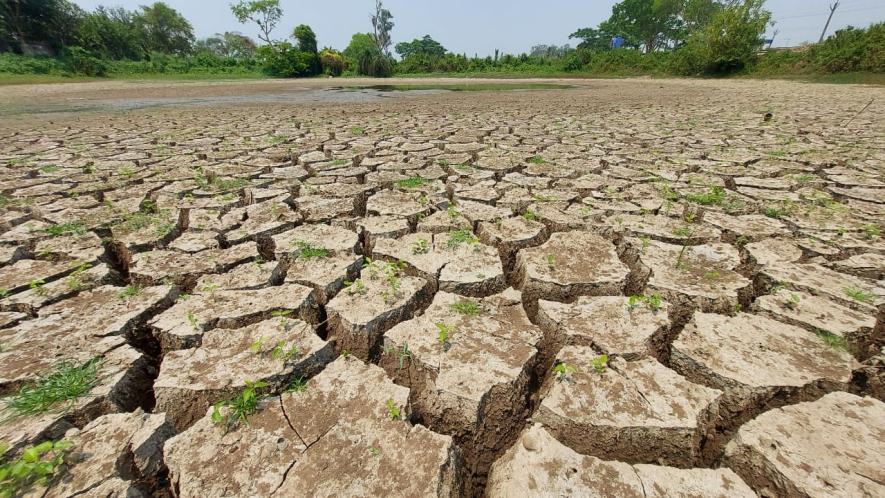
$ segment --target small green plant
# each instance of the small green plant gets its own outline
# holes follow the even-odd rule
[[[785,306],[790,309],[793,310],[797,309],[800,303],[801,299],[799,295],[794,293],[790,292],[788,298],[786,299]]]
[[[342,166],[348,164],[348,161],[344,159],[335,159],[337,160],[333,160],[330,164],[332,166]]]
[[[843,337],[822,329],[815,328],[814,333],[820,338],[830,347],[837,350],[849,352],[849,346]]]
[[[398,349],[394,347],[385,347],[384,352],[389,355],[397,357],[398,361],[398,366],[397,370],[401,370],[405,368],[405,364],[406,360],[411,361],[412,357],[412,352],[408,349],[408,344],[404,342],[402,346]]]
[[[476,244],[480,240],[470,230],[464,229],[449,232],[449,236],[447,244],[447,247],[451,249],[457,248],[460,244]]]
[[[347,360],[350,358],[351,354],[348,350],[342,350],[340,354],[340,356],[346,360]]]
[[[641,243],[641,245],[640,252],[644,254],[649,246],[650,246],[651,240],[649,236],[640,236],[639,239]]]
[[[700,194],[691,194],[685,195],[685,199],[694,203],[707,206],[712,205],[721,205],[725,199],[726,195],[725,189],[717,186],[712,188],[710,191]]]
[[[11,414],[11,418],[22,416],[30,416],[42,413],[54,408],[61,403],[67,402],[70,408],[77,399],[88,395],[98,381],[98,375],[101,360],[99,356],[80,364],[64,360],[57,364],[52,371],[35,382],[23,386],[8,400],[6,408]]]
[[[386,403],[386,407],[389,417],[393,420],[401,420],[401,410],[392,399],[388,399]]]
[[[475,301],[468,299],[460,299],[460,300],[452,304],[451,307],[453,310],[463,315],[470,316],[476,316],[481,312],[481,308],[479,304]]]
[[[356,126],[350,128],[350,133],[354,135],[360,136],[365,135],[366,131],[364,127]]]
[[[438,330],[437,341],[445,348],[449,344],[450,344],[449,340],[456,330],[454,326],[449,326],[441,322],[435,324]]]
[[[60,169],[57,165],[53,164],[46,164],[39,168],[39,171],[43,173],[48,174],[54,173],[59,171]]]
[[[252,343],[249,348],[252,353],[256,354],[260,353],[263,349],[264,343],[264,337],[262,336]]]
[[[633,295],[628,298],[628,310],[632,311],[640,304],[645,304],[651,311],[656,312],[662,307],[662,299],[658,293],[654,293],[648,296],[642,295]]]
[[[605,370],[608,365],[608,361],[609,359],[607,355],[602,355],[593,359],[591,362],[593,369],[599,374],[604,374]]]
[[[30,281],[28,285],[29,289],[33,290],[38,296],[44,296],[48,295],[48,291],[45,287],[46,282],[42,279],[35,279]]]
[[[456,205],[452,204],[450,204],[447,208],[447,213],[449,217],[453,220],[454,220],[461,216],[462,213],[458,210]]]
[[[703,274],[703,278],[707,280],[716,280],[720,278],[721,276],[720,272],[716,271],[708,271]]]
[[[546,255],[546,261],[549,269],[553,270],[554,268],[555,270],[556,263],[556,259],[555,255],[551,254]]]
[[[10,460],[5,457],[9,446],[0,443],[0,498],[9,498],[28,495],[33,485],[47,486],[64,462],[64,455],[72,446],[71,442],[64,440],[57,441],[46,441],[37,445],[26,448],[18,460]]]
[[[64,223],[53,225],[45,229],[45,232],[54,237],[68,235],[72,235],[81,236],[86,234],[87,230],[81,223]]]
[[[198,330],[200,330],[200,325],[199,321],[193,312],[194,311],[188,311],[186,315],[186,319],[193,329]]]
[[[302,377],[294,377],[289,383],[286,388],[286,392],[293,393],[297,393],[306,392],[308,388],[306,380]]]
[[[379,449],[375,447],[370,447],[368,450],[371,455],[373,456],[377,456],[381,453]]]
[[[538,220],[538,216],[535,212],[530,209],[526,209],[522,216],[526,221],[536,221]]]
[[[127,300],[131,298],[135,297],[139,295],[141,291],[140,287],[136,285],[130,285],[117,292],[117,297],[122,300]]]
[[[283,360],[285,363],[292,359],[298,358],[301,354],[301,350],[297,345],[293,345],[287,349],[285,340],[279,340],[271,351],[270,356],[275,360]]]
[[[854,300],[866,304],[873,304],[875,299],[874,294],[863,289],[854,286],[843,288],[845,295]]]
[[[317,259],[325,259],[331,257],[331,251],[325,248],[312,245],[308,242],[300,240],[296,242],[296,251],[292,254],[295,258],[307,261]]]
[[[367,290],[364,283],[361,278],[354,281],[344,281],[344,286],[347,290],[348,294],[353,295],[362,295],[366,294]]]
[[[76,267],[76,268],[64,281],[67,288],[72,291],[76,291],[81,289],[83,285],[83,274],[92,267],[89,263],[82,263]]]
[[[233,430],[240,423],[248,424],[248,417],[257,412],[259,400],[258,390],[268,387],[266,383],[261,381],[247,381],[245,389],[236,397],[230,400],[219,402],[213,405],[213,411],[211,415],[211,421],[217,425],[223,425],[227,431]],[[228,407],[227,413],[222,414],[221,408]]]
[[[575,367],[564,362],[558,362],[553,366],[553,371],[556,376],[556,380],[560,382],[567,381],[571,379],[571,375],[577,371],[576,367]]]
[[[430,248],[428,240],[422,238],[412,243],[411,250],[412,254],[416,255],[421,254],[427,254],[430,250]]]
[[[4,288],[0,288],[0,299],[2,299],[6,297],[11,293],[8,289]]]
[[[865,235],[867,239],[872,240],[878,240],[881,236],[881,230],[878,226],[870,224],[872,225],[866,225],[863,230]]]
[[[694,229],[689,226],[683,226],[673,230],[673,234],[678,237],[683,238],[687,238],[691,237],[694,233]]]
[[[538,155],[528,157],[527,162],[531,164],[546,164],[547,162],[544,158]]]
[[[410,178],[398,181],[394,184],[399,188],[404,189],[412,189],[420,187],[429,183],[427,179],[420,177],[410,177]]]

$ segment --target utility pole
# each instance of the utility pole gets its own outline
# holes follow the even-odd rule
[[[830,13],[820,38],[819,43],[823,42],[829,25],[835,11],[839,5],[839,1],[837,0],[835,3],[830,5]]]

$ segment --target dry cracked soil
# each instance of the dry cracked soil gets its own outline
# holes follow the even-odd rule
[[[30,487],[26,496],[293,496],[473,496],[885,497],[885,238],[885,88],[766,81],[574,80],[569,88],[464,92],[342,92],[333,81],[201,83],[110,83],[4,87],[0,106],[0,195],[0,436],[11,458],[44,441],[64,438],[72,444],[51,481]],[[80,395],[25,414],[17,410],[23,395],[45,387],[62,365],[91,367]]]

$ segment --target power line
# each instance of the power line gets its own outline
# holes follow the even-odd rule
[[[829,13],[821,12],[822,13],[807,14],[790,16],[780,17],[774,17],[778,21],[791,19],[813,17],[819,17],[829,15]],[[885,6],[878,6],[876,7],[858,8],[841,10],[840,13],[846,13],[866,11],[873,10],[885,9]]]

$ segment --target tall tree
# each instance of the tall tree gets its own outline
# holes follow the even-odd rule
[[[317,41],[315,33],[310,26],[302,24],[296,27],[293,31],[292,37],[297,43],[298,49],[303,52],[313,53],[317,53]]]
[[[373,37],[375,43],[379,51],[386,56],[390,57],[389,49],[391,44],[391,33],[394,26],[393,17],[389,10],[383,8],[382,0],[376,0],[376,8],[375,12],[371,17],[374,32]]]
[[[0,6],[0,45],[12,50],[20,52],[38,44],[57,50],[70,43],[73,39],[75,29],[84,12],[74,4],[66,0],[1,0]]]
[[[240,23],[245,23],[249,21],[256,23],[260,31],[259,38],[267,44],[272,44],[271,33],[279,22],[283,13],[278,0],[242,0],[230,6],[232,12]]]
[[[135,24],[143,34],[143,43],[147,52],[160,52],[170,54],[185,54],[190,52],[195,38],[191,24],[177,11],[162,2],[157,2],[150,6],[143,6],[134,18]]]
[[[254,56],[257,48],[254,41],[249,37],[237,32],[226,32],[222,34],[218,33],[211,37],[198,41],[195,48],[199,51],[206,51],[222,57],[238,58],[246,58]]]
[[[121,7],[111,8],[101,6],[84,17],[77,30],[76,37],[76,44],[91,52],[110,59],[131,59],[135,60],[143,58],[145,54],[144,45],[139,35],[139,30],[134,20],[135,14]]]
[[[421,55],[431,57],[441,57],[445,55],[447,51],[443,46],[429,35],[426,35],[422,38],[417,38],[410,42],[404,42],[398,43],[395,47],[395,51],[404,59],[413,55]]]

